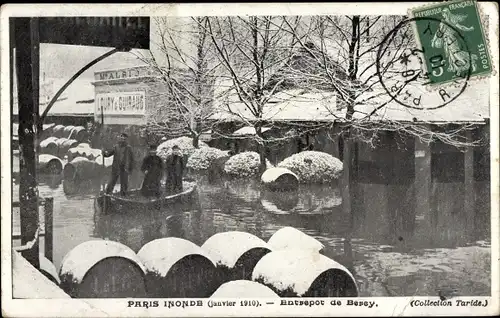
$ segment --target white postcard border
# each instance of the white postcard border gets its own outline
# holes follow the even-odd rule
[[[11,317],[17,316],[30,317],[79,316],[83,317],[112,316],[134,317],[143,316],[325,316],[377,316],[410,315],[415,316],[438,315],[490,315],[499,314],[500,303],[499,274],[499,178],[499,100],[498,73],[490,77],[491,159],[491,257],[492,261],[491,274],[491,297],[467,297],[451,298],[452,303],[458,299],[465,300],[488,300],[489,307],[410,306],[412,301],[439,300],[439,297],[387,297],[357,298],[356,301],[375,301],[378,306],[371,308],[348,306],[329,306],[332,299],[316,298],[310,300],[324,300],[326,305],[316,306],[281,306],[278,300],[276,305],[256,307],[220,307],[208,308],[208,299],[203,299],[204,307],[167,308],[163,306],[152,308],[132,308],[127,306],[128,299],[66,300],[48,299],[12,300],[11,235],[11,188],[9,85],[9,35],[8,18],[18,16],[111,16],[158,15],[181,16],[206,15],[260,15],[264,12],[273,15],[362,14],[406,14],[408,9],[422,5],[422,3],[395,3],[347,3],[309,4],[305,3],[283,4],[265,4],[261,3],[243,4],[110,4],[39,4],[19,5],[9,4],[1,7],[1,68],[1,183],[2,269],[2,314]],[[481,9],[489,15],[489,42],[495,70],[499,70],[498,11],[494,2],[480,2]],[[148,299],[154,301],[164,302],[164,299]],[[343,303],[347,303],[347,299],[340,299]]]

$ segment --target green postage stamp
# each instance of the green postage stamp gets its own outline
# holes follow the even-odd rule
[[[467,79],[491,74],[493,70],[487,42],[476,1],[466,0],[444,2],[430,6],[413,9],[409,12],[414,21],[417,40],[420,44],[420,48],[425,61],[430,84],[442,84],[463,78]]]

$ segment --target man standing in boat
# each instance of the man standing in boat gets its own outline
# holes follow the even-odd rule
[[[128,187],[128,175],[132,172],[134,165],[134,161],[132,148],[127,142],[128,135],[125,133],[121,133],[119,137],[119,142],[114,146],[112,150],[108,151],[104,151],[103,155],[106,157],[114,156],[112,166],[111,177],[109,182],[106,188],[106,193],[110,194],[113,190],[115,185],[119,177],[120,181],[120,192],[124,197],[127,193]]]
[[[142,195],[146,197],[160,196],[161,180],[163,176],[163,162],[161,158],[156,154],[156,146],[152,145],[150,147],[149,153],[144,159],[141,167],[141,171],[146,174],[145,175],[143,183],[141,190]]]
[[[172,154],[169,155],[166,160],[166,189],[168,194],[177,193],[183,191],[182,178],[183,178],[184,162],[183,157],[178,146],[174,145],[172,148]]]

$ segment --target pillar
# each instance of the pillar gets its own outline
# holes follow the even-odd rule
[[[467,236],[471,237],[474,235],[475,227],[475,193],[474,170],[474,147],[470,146],[466,147],[464,155],[464,209],[466,224],[465,222]],[[468,143],[473,141],[472,131],[467,129],[466,134],[466,139]]]
[[[19,116],[20,168],[20,185],[19,192],[21,236],[21,244],[24,245],[34,240],[38,225],[38,195],[36,173],[36,155],[35,150],[38,113],[39,83],[39,51],[38,18],[15,18],[10,21],[14,23],[14,37],[16,52],[16,64]],[[35,268],[39,268],[39,249],[38,240],[32,248],[21,253]]]
[[[423,215],[426,222],[429,227],[433,225],[433,215],[431,205],[431,185],[432,181],[431,176],[431,158],[432,154],[430,145],[423,142],[417,137],[415,141],[415,205],[416,215]]]

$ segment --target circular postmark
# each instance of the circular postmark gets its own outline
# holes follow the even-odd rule
[[[403,106],[414,109],[425,110],[437,109],[445,106],[453,101],[462,94],[465,90],[472,71],[472,67],[470,62],[471,55],[467,42],[459,30],[447,22],[439,19],[428,17],[409,18],[401,22],[385,36],[378,48],[376,62],[377,74],[381,84],[391,99]],[[411,45],[402,45],[411,41],[400,40],[411,36],[412,23],[418,22],[427,27],[416,34],[421,45],[420,47],[415,40]],[[431,85],[437,85],[441,76],[447,76],[455,85],[443,87],[437,86],[435,90],[426,89]]]

